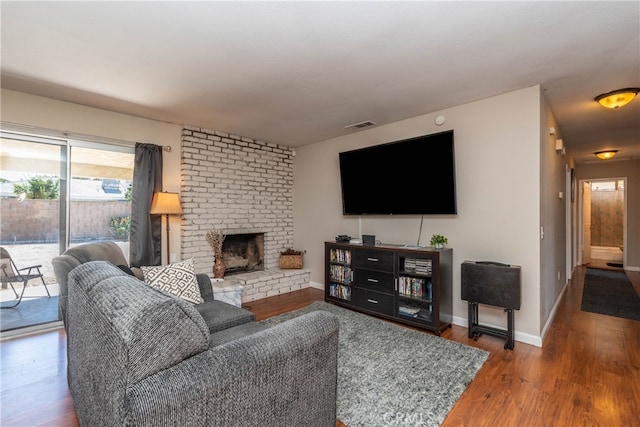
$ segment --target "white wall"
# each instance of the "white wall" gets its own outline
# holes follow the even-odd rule
[[[1,121],[44,128],[118,139],[132,142],[132,146],[137,142],[150,143],[172,147],[171,152],[163,152],[163,190],[180,192],[180,158],[181,126],[132,116],[18,92],[2,89],[0,103]],[[171,220],[171,252],[180,255],[181,218],[172,216]],[[166,260],[165,247],[165,226],[163,221],[163,252],[162,259]]]
[[[443,110],[298,148],[294,166],[294,246],[306,250],[305,265],[312,269],[312,282],[324,283],[323,242],[331,240],[338,234],[359,235],[359,217],[342,216],[338,161],[339,152],[401,139],[453,129],[455,134],[458,216],[425,216],[421,244],[427,244],[431,235],[436,233],[447,235],[454,254],[454,321],[466,326],[467,306],[460,298],[460,264],[466,260],[490,260],[520,265],[522,269],[522,309],[516,313],[516,339],[540,345],[540,154],[541,102],[539,85],[479,101]],[[363,233],[376,235],[376,239],[386,243],[416,244],[421,216],[366,216],[361,218]],[[480,307],[480,323],[506,327],[506,317],[502,310]],[[433,119],[442,114],[446,119],[444,126],[436,126]],[[425,170],[425,186],[429,180],[429,171]],[[380,171],[391,174],[397,171]]]
[[[543,96],[541,100],[540,159],[540,225],[545,236],[540,241],[540,275],[540,327],[542,331],[552,318],[552,311],[567,281],[566,272],[566,235],[567,231],[566,220],[566,167],[569,157],[556,150],[556,139],[562,139],[561,131]],[[554,127],[556,131],[555,135],[549,135],[549,127]]]

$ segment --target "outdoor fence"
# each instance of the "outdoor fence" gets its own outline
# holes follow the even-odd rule
[[[0,203],[0,239],[2,244],[58,242],[59,236],[60,200],[28,199],[20,201],[15,198],[1,198]],[[110,224],[112,217],[125,217],[130,215],[130,202],[124,201],[71,200],[70,205],[70,242],[78,242],[92,240],[112,240],[117,239]]]

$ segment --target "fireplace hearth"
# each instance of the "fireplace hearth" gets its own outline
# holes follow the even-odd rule
[[[225,266],[225,275],[229,275],[255,271],[264,270],[264,233],[241,233],[239,234],[232,234],[226,235],[222,249],[223,259]]]

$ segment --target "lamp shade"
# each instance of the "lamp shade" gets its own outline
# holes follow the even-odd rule
[[[626,105],[632,101],[638,92],[640,92],[640,89],[636,88],[625,88],[598,95],[595,99],[600,105],[606,108],[612,109],[616,109]]]
[[[182,214],[183,212],[178,194],[169,192],[156,192],[153,197],[150,212],[152,214]]]

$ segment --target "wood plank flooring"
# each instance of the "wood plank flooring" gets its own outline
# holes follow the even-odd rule
[[[580,311],[585,268],[579,266],[560,304],[554,321],[549,330],[542,349],[517,342],[513,351],[503,350],[504,340],[484,335],[476,342],[467,338],[467,328],[454,326],[443,333],[444,338],[485,349],[492,354],[447,417],[443,426],[621,426],[640,425],[640,322]],[[58,330],[1,342],[0,425],[8,427],[47,426],[79,426],[66,383],[66,339],[63,330]],[[248,307],[261,319],[300,308],[323,298],[322,292],[314,288],[249,303]],[[640,289],[640,273],[628,273],[636,289]]]

